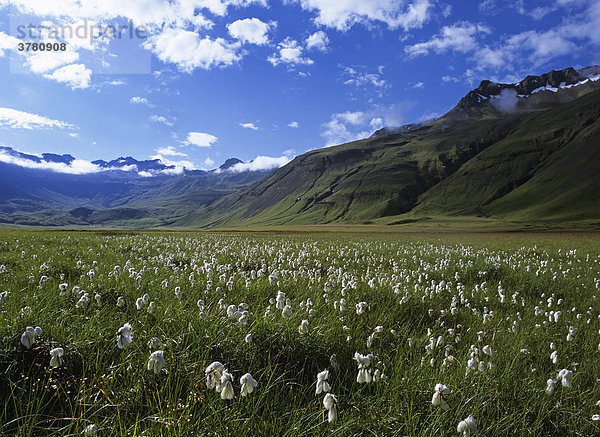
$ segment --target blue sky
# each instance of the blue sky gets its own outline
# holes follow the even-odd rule
[[[55,0],[0,0],[0,144],[28,153],[69,153],[85,161],[130,156],[140,159],[156,157],[180,167],[214,168],[230,157],[255,161],[255,168],[279,166],[305,151],[365,137],[382,126],[398,126],[442,115],[482,79],[510,82],[568,66],[583,67],[600,63],[600,2],[589,0],[504,1],[494,0],[449,2],[430,0]],[[95,38],[57,38],[49,32],[21,37],[22,26],[43,24],[62,30],[79,27],[106,31]],[[18,52],[18,42],[66,42],[65,52]],[[106,29],[131,23],[141,32],[139,36],[109,39]]]

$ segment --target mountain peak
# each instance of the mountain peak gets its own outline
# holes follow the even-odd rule
[[[232,167],[237,164],[242,163],[243,163],[243,161],[237,158],[229,158],[218,168],[221,170],[226,170]]]

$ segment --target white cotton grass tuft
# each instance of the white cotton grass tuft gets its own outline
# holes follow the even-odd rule
[[[50,354],[51,358],[50,363],[50,367],[55,368],[60,367],[63,363],[62,355],[63,356],[64,355],[64,351],[62,347],[58,347],[51,350],[50,349]]]
[[[222,374],[220,379],[221,387],[221,399],[226,400],[232,400],[234,397],[234,391],[232,383],[233,379],[233,375],[226,370],[224,370]]]
[[[373,358],[374,358],[372,354],[365,355],[355,352],[354,356],[354,360],[358,362],[358,369],[359,369],[357,377],[357,383],[368,383],[372,382],[372,375],[370,367],[371,362]]]
[[[240,395],[243,397],[253,392],[258,383],[252,376],[250,373],[245,373],[240,379],[241,388],[240,391]]]
[[[309,330],[309,326],[308,328],[309,323],[308,320],[305,319],[304,318],[298,328],[298,332],[301,334],[308,334]]]
[[[330,393],[326,393],[326,394],[323,400],[324,409],[328,410],[328,422],[331,423],[337,420],[338,411],[337,410],[337,400],[336,396]]]
[[[153,348],[154,350],[162,348],[162,343],[160,339],[156,337],[152,337],[148,342],[148,348],[152,350]]]
[[[125,306],[126,304],[125,300],[123,296],[119,296],[116,303],[117,307],[121,308]]]
[[[316,395],[329,392],[331,388],[329,382],[328,384],[327,380],[329,376],[329,370],[325,370],[317,374]]]
[[[554,393],[556,384],[557,384],[557,381],[552,379],[548,379],[547,382],[547,387],[545,391],[547,395],[551,395]]]
[[[562,369],[559,373],[557,379],[561,381],[562,386],[566,388],[571,388],[572,384],[572,382],[573,372],[567,369]]]
[[[43,330],[39,326],[35,328],[28,326],[22,334],[21,337],[21,342],[26,349],[31,349],[37,337],[41,336]]]
[[[215,361],[208,366],[205,371],[206,380],[206,384],[208,389],[214,389],[218,392],[222,391],[221,390],[221,382],[220,382],[222,374],[225,369],[223,364],[217,361]]]
[[[96,435],[98,431],[98,429],[97,425],[93,424],[89,424],[83,431],[83,435],[88,436]]]
[[[157,350],[150,355],[149,360],[147,366],[148,370],[153,370],[155,374],[159,374],[166,364],[166,361],[164,357],[164,350]]]
[[[441,407],[446,412],[450,407],[446,400],[444,396],[450,394],[450,390],[447,386],[438,383],[435,387],[433,396],[431,402],[433,406],[437,406]]]
[[[133,339],[132,327],[129,323],[125,323],[118,331],[117,336],[117,344],[118,348],[123,349],[128,347],[131,343]]]
[[[458,424],[457,428],[457,432],[462,433],[466,437],[474,436],[478,434],[476,422],[472,415],[470,415]]]

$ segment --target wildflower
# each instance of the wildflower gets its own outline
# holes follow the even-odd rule
[[[118,333],[117,344],[118,348],[123,349],[127,347],[131,344],[133,338],[133,334],[131,331],[132,327],[129,323],[125,323],[120,329],[119,327]]]
[[[548,379],[547,382],[547,387],[545,391],[547,395],[552,395],[554,392],[557,381],[556,381],[552,379]]]
[[[330,423],[334,422],[337,418],[337,398],[332,393],[327,393],[323,400],[323,404],[326,410],[328,410],[328,422]]]
[[[241,388],[240,393],[241,396],[245,396],[253,392],[254,388],[257,386],[258,382],[254,379],[250,373],[245,373],[240,379]]]
[[[373,355],[369,354],[365,356],[355,351],[354,357],[354,361],[355,359],[358,363],[358,367],[359,371],[357,377],[357,383],[371,383],[372,379],[371,369],[369,368]]]
[[[88,435],[96,435],[98,430],[98,429],[97,425],[93,424],[89,424],[83,431],[83,434],[87,436]]]
[[[178,285],[176,288],[175,286],[175,291],[174,291],[176,296],[180,301],[182,296],[181,288]]]
[[[154,370],[154,374],[158,374],[166,364],[164,357],[164,350],[157,350],[150,355],[147,367],[149,371],[150,370]]]
[[[101,306],[101,295],[97,293],[96,293],[94,297],[98,306]]]
[[[144,304],[143,298],[138,298],[136,301],[136,308],[138,311],[142,309]]]
[[[247,334],[244,339],[244,340],[246,343],[250,343],[252,339],[252,334]]]
[[[332,354],[330,358],[330,363],[332,367],[335,372],[339,371],[340,367],[339,363],[337,361],[336,355],[334,354]]]
[[[487,345],[483,347],[482,350],[484,353],[485,354],[491,357],[493,354],[494,353],[490,345]]]
[[[89,303],[89,297],[87,292],[84,292],[76,304],[76,308],[86,309]]]
[[[276,308],[278,309],[282,309],[285,307],[286,297],[285,293],[278,291],[276,301]]]
[[[450,391],[448,387],[442,384],[436,384],[431,402],[435,406],[441,406],[444,411],[446,411],[450,408],[449,404],[445,401],[444,395],[450,394]]]
[[[62,357],[64,355],[64,351],[63,348],[57,347],[59,348],[55,348],[50,351],[51,358],[50,362],[50,366],[54,368],[61,366],[63,362]]]
[[[556,364],[558,360],[558,354],[556,350],[555,350],[551,353],[550,357],[554,365],[555,364]]]
[[[289,305],[285,305],[285,306],[282,310],[282,315],[284,318],[288,318],[291,317],[292,313],[292,307]]]
[[[329,374],[329,370],[325,370],[321,372],[320,371],[317,375],[316,394],[317,395],[323,392],[325,393],[329,392],[331,388],[329,383],[327,381]]]
[[[162,343],[160,339],[155,337],[154,337],[150,339],[148,343],[148,348],[151,349],[158,349],[162,347]]]
[[[117,300],[117,307],[121,307],[120,308],[124,307],[126,303],[124,298],[122,297],[124,296],[119,296]]]
[[[230,400],[234,398],[234,392],[232,384],[233,375],[225,370],[224,369],[220,380],[222,389],[221,390],[221,399],[226,400]]]
[[[598,414],[594,414],[591,418],[592,421],[600,421],[600,415]]]
[[[308,328],[308,320],[304,319],[301,323],[298,328],[299,333],[302,334],[308,334],[309,329]]]
[[[208,389],[211,389],[215,388],[217,392],[220,392],[221,390],[220,380],[223,372],[225,369],[223,364],[217,361],[215,361],[208,366],[205,371],[206,379],[206,384]]]
[[[572,383],[573,372],[569,370],[566,369],[562,369],[559,373],[558,375],[558,379],[561,380],[563,387],[570,388]]]
[[[40,327],[35,328],[28,326],[25,330],[21,336],[21,343],[27,348],[25,349],[30,349],[33,345],[35,341],[35,338],[41,335],[42,331]]]
[[[227,314],[229,318],[237,318],[236,314],[237,312],[237,307],[234,305],[229,305],[227,308]]]
[[[152,302],[150,302],[148,307],[147,310],[148,313],[151,314],[155,311],[155,304],[152,300]]]
[[[462,432],[464,436],[468,437],[477,435],[477,427],[476,422],[472,415],[470,415],[458,424],[457,428],[457,432]]]
[[[61,283],[60,285],[59,283],[60,295],[63,295],[68,293],[67,287],[68,289],[68,284],[66,283]]]
[[[366,302],[360,302],[355,305],[356,309],[356,314],[358,315],[362,315],[368,308],[368,303]]]

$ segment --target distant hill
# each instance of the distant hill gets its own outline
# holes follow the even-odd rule
[[[33,164],[48,163],[71,165],[76,159],[70,155],[60,155],[45,153],[41,157],[18,152],[8,147],[0,147],[0,153],[15,159],[12,163],[0,162],[0,223],[37,226],[88,226],[151,227],[168,225],[199,207],[210,204],[216,200],[268,175],[272,171],[256,171],[236,172],[228,171],[229,165],[217,171],[186,170],[181,173],[169,173],[176,168],[164,164],[158,160],[138,161],[131,157],[120,158],[109,161],[98,160],[91,163],[104,170],[96,173],[72,174],[37,167]],[[237,159],[230,159],[224,164],[242,162]]]
[[[529,77],[516,84],[501,84],[485,81],[460,100],[456,107],[440,118],[424,125],[410,125],[396,130],[388,128],[367,139],[306,153],[263,179],[175,222],[180,225],[212,227],[216,226],[346,223],[399,223],[439,216],[492,217],[505,220],[559,223],[600,219],[600,67],[592,67],[581,70],[567,69]]]

